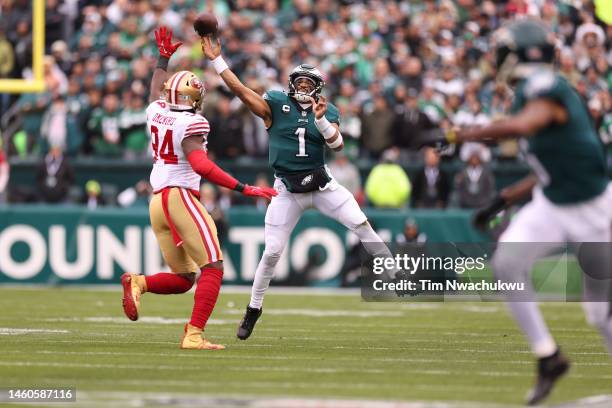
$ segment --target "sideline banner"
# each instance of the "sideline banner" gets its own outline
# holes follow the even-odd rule
[[[145,208],[131,209],[107,208],[92,210],[77,206],[43,206],[34,205],[0,207],[0,283],[95,284],[117,283],[119,277],[124,271],[151,274],[166,270]],[[341,225],[315,211],[308,211],[303,216],[294,231],[277,267],[275,281],[291,285],[320,285],[337,286],[340,282],[339,276],[347,258],[347,253],[357,242],[356,237]],[[263,249],[264,239],[264,212],[252,207],[234,207],[226,216],[229,226],[226,238],[222,243],[225,259],[225,282],[233,284],[250,284]],[[461,210],[440,211],[430,210],[409,211],[369,210],[367,215],[384,240],[393,241],[401,234],[407,218],[413,218],[430,242],[458,241],[463,242],[476,242],[484,238],[470,227],[470,212]]]

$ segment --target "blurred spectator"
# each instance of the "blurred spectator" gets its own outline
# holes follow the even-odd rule
[[[434,148],[426,148],[424,151],[424,167],[417,174],[414,180],[413,201],[414,208],[446,208],[450,192],[450,183],[448,175],[439,169],[440,155]]]
[[[14,54],[13,47],[9,40],[7,39],[3,28],[0,28],[0,78],[10,78],[13,71],[15,60]]]
[[[268,181],[267,175],[263,174],[258,174],[255,180],[254,185],[257,187],[272,187]],[[256,199],[255,200],[255,205],[259,211],[266,211],[269,201],[263,198],[258,198]]]
[[[418,91],[412,88],[407,91],[407,95],[404,104],[396,106],[392,132],[395,140],[395,145],[402,147],[410,146],[410,137],[421,130],[434,127],[434,125],[428,116],[420,110],[418,103]]]
[[[22,132],[18,132],[11,138],[11,145],[8,150],[15,153],[20,156],[24,156],[30,153],[40,142],[40,132],[44,113],[51,100],[51,95],[48,93],[42,94],[24,93],[19,98],[17,104],[17,108],[21,114],[21,128]]]
[[[210,121],[210,132],[207,139],[208,143],[207,148],[214,153],[219,159],[234,158],[244,153],[243,138],[242,132],[243,130],[243,124],[242,117],[231,109],[230,98],[222,95],[218,100],[216,106],[216,113]]]
[[[242,120],[243,126],[242,135],[245,152],[249,157],[266,158],[268,157],[268,133],[263,120],[247,109],[242,109]],[[264,89],[259,82],[254,81],[251,85],[253,90],[263,96]]]
[[[213,124],[208,146],[219,158],[266,157],[268,138],[262,121],[239,107],[240,103],[218,90],[219,78],[200,53],[199,38],[190,27],[198,11],[211,10],[219,17],[224,57],[237,75],[260,94],[265,89],[285,88],[289,71],[304,61],[319,66],[326,79],[325,95],[339,108],[347,152],[366,158],[378,158],[385,149],[395,146],[404,148],[411,133],[423,126],[474,126],[503,116],[511,105],[511,93],[494,79],[496,59],[489,42],[491,33],[512,18],[537,15],[555,31],[559,48],[559,68],[586,102],[599,98],[602,107],[597,112],[604,128],[612,108],[607,95],[612,87],[612,29],[594,18],[591,7],[575,8],[576,2],[533,0],[472,1],[460,0],[333,2],[328,0],[207,2],[156,0],[151,2],[119,0],[109,1],[48,0],[47,9],[45,76],[48,93],[0,96],[0,111],[13,113],[5,134],[7,155],[44,154],[48,138],[65,138],[66,154],[82,153],[87,155],[142,158],[148,144],[142,125],[142,110],[147,104],[149,83],[157,52],[152,31],[162,22],[173,29],[177,40],[185,42],[172,59],[169,70],[190,69],[206,81],[206,117]],[[0,26],[6,38],[0,32],[0,76],[32,78],[32,13],[30,0],[1,1]],[[517,145],[510,141],[495,147],[493,160],[516,160]],[[49,117],[58,125],[65,109],[66,130],[56,134],[48,132]],[[231,204],[231,195],[220,192],[220,201]],[[44,140],[40,137],[42,118],[45,113]],[[402,157],[411,158],[410,153],[402,152]]]
[[[57,146],[51,146],[49,153],[45,156],[44,160],[39,166],[37,170],[37,188],[41,200],[48,203],[57,203],[66,201],[70,187],[74,182],[74,176],[72,168],[63,153],[61,148]]]
[[[58,40],[53,42],[51,46],[51,55],[54,59],[55,62],[64,74],[68,75],[71,71],[73,63],[72,58],[68,46],[63,40]]]
[[[560,73],[574,86],[577,84],[581,77],[580,73],[576,67],[575,55],[570,48],[564,47],[560,52]]]
[[[605,42],[605,34],[602,28],[590,21],[581,25],[577,28],[575,36],[574,51],[576,55],[578,69],[583,72],[588,68],[598,55],[602,55],[606,53],[603,47]]]
[[[12,77],[15,64],[15,58],[12,44],[8,40],[5,35],[4,29],[0,27],[0,79]],[[8,109],[9,105],[10,95],[5,93],[0,95],[0,117]]]
[[[101,193],[101,186],[99,182],[95,180],[89,180],[85,185],[85,194],[81,202],[81,203],[86,205],[89,210],[94,210],[100,206],[106,205],[105,200]]]
[[[144,99],[142,94],[134,93],[127,90],[124,94],[125,103],[123,104],[124,108],[119,115],[119,126],[122,137],[124,141],[126,158],[133,158],[137,157],[142,158],[146,155],[149,144],[149,137],[146,131],[146,107],[144,103]]]
[[[404,207],[410,197],[411,185],[409,178],[401,167],[397,163],[399,156],[399,151],[396,149],[388,149],[382,156],[382,161],[373,167],[366,181],[365,190],[367,198],[372,205],[381,208],[400,208]]]
[[[14,49],[16,67],[15,68],[18,74],[23,75],[26,68],[31,67],[32,55],[32,37],[30,27],[30,17],[18,21],[13,36],[11,31],[8,34]]]
[[[118,194],[117,199],[117,203],[122,207],[148,207],[148,205],[152,196],[153,192],[152,188],[150,184],[147,180],[141,180],[133,187],[129,187]]]
[[[45,3],[46,7],[45,12],[45,38],[46,46],[49,47],[54,42],[63,38],[64,36],[64,30],[63,28],[66,17],[63,5],[61,5],[59,0],[46,0]]]
[[[495,179],[493,174],[489,168],[483,164],[490,159],[490,152],[484,145],[477,143],[466,143],[462,146],[461,157],[468,165],[455,176],[455,193],[457,196],[458,205],[462,208],[476,208],[483,207],[492,200],[495,194]]]
[[[87,125],[90,132],[89,137],[95,153],[100,156],[119,156],[122,152],[120,143],[121,143],[119,124],[119,98],[114,94],[107,94],[103,99],[103,104],[101,108],[97,108],[92,112],[92,116]]]
[[[56,146],[61,148],[67,155],[76,155],[80,150],[84,137],[80,126],[78,114],[76,115],[70,110],[65,98],[61,95],[57,95],[43,116],[40,132],[46,146]]]
[[[401,246],[405,244],[422,244],[426,243],[427,239],[427,235],[424,233],[419,231],[418,225],[415,219],[410,217],[405,219],[403,231],[395,237],[395,244]],[[406,252],[404,251],[400,251],[401,253]]]
[[[53,95],[62,95],[66,93],[68,88],[68,81],[66,75],[62,71],[57,65],[54,57],[50,56],[45,56],[43,65],[44,71],[44,78],[46,85],[48,91]]]
[[[364,197],[362,189],[362,182],[359,170],[348,158],[344,150],[335,153],[334,159],[328,164],[329,169],[334,178],[352,194],[360,205],[362,205],[364,201]]]
[[[229,225],[225,219],[224,212],[219,203],[215,186],[209,183],[205,183],[200,186],[200,200],[202,204],[215,223],[220,243],[223,245],[226,241],[228,229]]]
[[[362,141],[363,145],[372,156],[378,158],[384,150],[392,146],[393,142],[391,132],[393,124],[394,115],[385,98],[381,95],[375,95],[372,108],[364,113],[362,120]]]

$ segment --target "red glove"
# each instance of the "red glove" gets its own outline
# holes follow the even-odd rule
[[[183,43],[179,41],[178,43],[172,44],[172,30],[168,30],[166,26],[162,26],[155,31],[155,36],[159,51],[159,55],[169,59],[173,54]]]
[[[274,188],[266,187],[260,187],[248,185],[245,185],[242,193],[246,196],[258,197],[262,197],[270,201],[273,197],[278,195],[278,192]]]

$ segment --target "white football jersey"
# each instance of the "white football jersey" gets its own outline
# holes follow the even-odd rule
[[[146,109],[147,123],[147,130],[150,136],[154,162],[153,168],[150,177],[150,182],[155,192],[167,187],[173,186],[199,190],[201,177],[192,168],[184,154],[181,144],[184,138],[196,135],[203,135],[203,147],[206,151],[207,138],[210,128],[208,122],[203,116],[189,112],[170,110],[168,103],[162,100],[158,100],[151,103]]]

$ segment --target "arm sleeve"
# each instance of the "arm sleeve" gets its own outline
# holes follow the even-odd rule
[[[203,150],[195,150],[190,152],[187,158],[194,171],[204,178],[213,183],[233,190],[237,188],[240,183],[233,177],[224,171],[208,158],[206,152]]]

